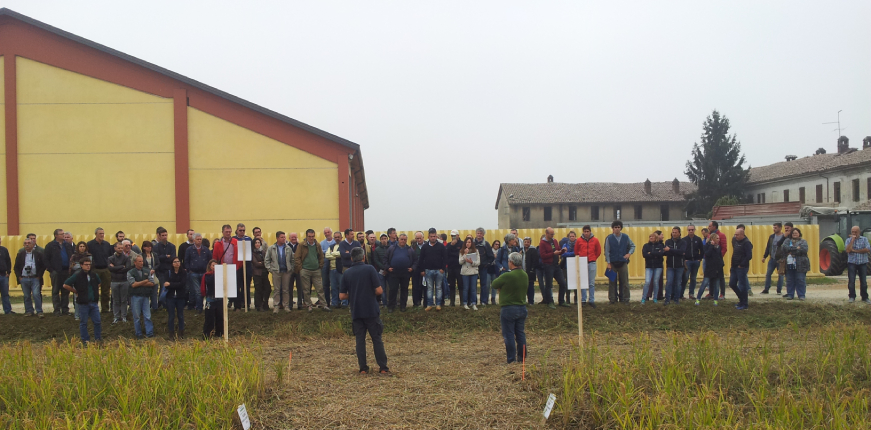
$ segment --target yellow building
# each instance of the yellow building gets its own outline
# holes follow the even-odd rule
[[[120,229],[132,233],[153,233],[159,225],[179,234],[190,228],[205,232],[218,232],[223,224],[242,222],[269,232],[286,230],[362,228],[368,201],[361,151],[357,144],[144,61],[84,39],[4,8],[0,10],[0,94],[4,115],[0,115],[0,148],[3,152],[0,177],[0,235],[47,234],[57,227],[87,235],[99,226],[111,234]]]

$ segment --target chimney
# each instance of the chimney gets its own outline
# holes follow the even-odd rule
[[[787,162],[796,160],[798,156],[794,155],[787,155],[786,154],[785,159]],[[818,155],[820,153],[819,150],[817,151]],[[824,154],[825,152],[826,151],[821,152]]]
[[[553,175],[549,175],[547,178],[547,182],[549,183],[553,183],[554,182],[554,178]]]
[[[679,194],[680,194],[680,183],[676,177],[672,182],[672,186],[674,193]]]
[[[849,139],[845,136],[840,136],[838,139],[837,144],[838,154],[843,154],[848,152],[849,148]]]
[[[649,195],[652,194],[651,186],[651,182],[648,177],[648,179],[644,182],[644,187],[645,193]]]
[[[871,149],[871,136],[866,136],[863,140],[863,150],[866,149]]]

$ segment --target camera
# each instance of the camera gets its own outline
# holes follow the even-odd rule
[[[24,269],[24,274],[27,276],[31,276],[33,271],[33,270],[32,266],[25,266]]]

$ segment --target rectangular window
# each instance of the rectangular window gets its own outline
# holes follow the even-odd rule
[[[661,215],[661,221],[669,221],[669,206],[667,205],[661,205],[660,209]]]
[[[841,186],[840,181],[833,183],[834,202],[839,203],[841,202]]]
[[[867,200],[871,200],[871,178],[870,176],[867,180],[866,193],[867,191]]]
[[[803,204],[804,203],[805,203],[806,194],[805,191],[805,187],[800,187],[799,190],[799,202]]]
[[[552,208],[548,206],[546,207],[544,207],[544,221],[551,221],[552,219]]]
[[[762,193],[762,202],[763,204],[766,203],[766,197],[765,193]]]
[[[576,221],[577,219],[577,207],[575,206],[569,206],[569,221]]]
[[[599,206],[591,206],[591,220],[596,221],[600,220],[599,215]]]
[[[531,216],[530,215],[531,212],[530,207],[523,207],[522,210],[522,217],[523,221],[530,221]]]
[[[641,220],[643,216],[643,209],[642,205],[635,205],[634,207],[634,211],[635,219],[637,220]]]
[[[620,220],[622,216],[622,207],[618,205],[615,205],[614,208],[614,219],[616,220]]]
[[[853,180],[852,181],[853,201],[856,202],[860,201],[860,183],[859,179],[855,179]]]
[[[789,191],[788,189],[783,191],[783,202],[789,202]]]
[[[816,195],[816,203],[822,203],[823,201],[823,184],[818,184],[820,185],[816,185],[815,191]]]

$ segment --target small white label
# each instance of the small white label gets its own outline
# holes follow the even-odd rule
[[[251,426],[250,420],[244,403],[237,408],[237,412],[244,430],[250,430]],[[552,401],[548,404],[552,406]],[[549,413],[549,409],[547,412]]]
[[[554,394],[550,394],[547,401],[543,414],[545,419],[548,419],[550,415],[555,403],[556,397]]]

